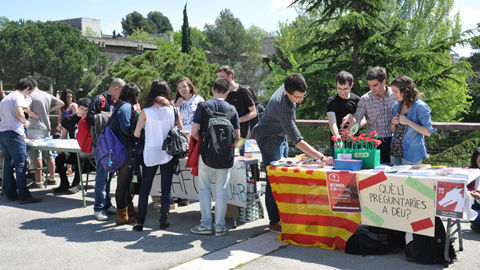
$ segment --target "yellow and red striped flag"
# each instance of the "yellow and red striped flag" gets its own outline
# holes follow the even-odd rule
[[[268,166],[267,171],[269,180],[275,200],[277,204],[282,225],[282,232],[278,238],[281,241],[291,244],[303,246],[318,246],[325,249],[333,249],[337,248],[345,252],[346,241],[356,230],[361,220],[361,214],[339,213],[330,211],[326,181],[326,171],[309,167],[284,167]]]

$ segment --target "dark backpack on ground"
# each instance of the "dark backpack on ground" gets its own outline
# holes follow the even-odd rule
[[[207,127],[204,127],[200,149],[200,153],[204,164],[212,168],[219,169],[225,169],[233,167],[234,161],[234,147],[236,135],[234,128],[230,121],[230,120],[235,114],[236,110],[234,106],[231,104],[227,113],[215,112],[211,110],[206,102],[202,101],[199,104],[205,111],[208,115],[208,123]]]
[[[446,232],[443,223],[439,217],[435,217],[435,232],[434,237],[425,236],[423,235],[413,234],[413,240],[406,246],[405,253],[408,261],[423,264],[442,264],[447,265],[450,263],[452,263],[456,256],[452,243],[446,243]],[[444,260],[445,245],[448,244],[449,250],[449,261]]]
[[[345,253],[349,254],[358,255],[380,255],[384,254],[393,253],[401,250],[385,244],[377,240],[372,239],[364,234],[359,233],[355,233],[346,241]]]

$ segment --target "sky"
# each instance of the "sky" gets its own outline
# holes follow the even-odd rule
[[[183,9],[186,1],[172,0],[140,0],[136,1],[116,0],[51,0],[47,1],[31,0],[0,0],[0,16],[4,16],[11,20],[25,19],[45,21],[49,20],[53,21],[58,20],[80,18],[101,19],[102,34],[111,34],[114,30],[118,33],[122,33],[121,21],[127,14],[136,11],[145,16],[151,11],[159,11],[168,17],[175,31],[180,30],[183,20]],[[297,15],[296,10],[287,7],[293,0],[235,0],[231,1],[205,0],[188,0],[187,13],[190,26],[194,26],[202,30],[205,23],[213,23],[223,9],[228,8],[243,24],[247,28],[253,25],[259,26],[269,32],[273,32],[278,29],[278,22],[293,21]],[[462,30],[475,28],[480,21],[480,0],[454,0],[454,7],[452,13],[460,12],[462,23]],[[454,48],[455,52],[462,56],[469,56],[473,50],[468,46]]]

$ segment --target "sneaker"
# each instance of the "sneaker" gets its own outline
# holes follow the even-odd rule
[[[471,230],[475,232],[480,233],[480,227],[472,224],[470,226]]]
[[[44,188],[44,183],[42,182],[36,183],[38,182],[34,181],[29,185],[28,184],[28,188],[31,189],[37,189]]]
[[[199,234],[206,235],[212,234],[212,229],[210,228],[205,227],[201,225],[199,225],[195,227],[190,229],[191,232],[195,234]]]
[[[112,205],[104,211],[107,215],[115,215],[117,214],[116,210],[118,210]]]
[[[79,192],[80,188],[79,185],[75,185],[77,186],[74,186],[68,189],[69,193],[73,194],[77,194],[75,193]]]
[[[274,232],[281,233],[282,229],[281,228],[281,224],[279,223],[275,223],[277,224],[269,224],[269,230]]]
[[[107,221],[108,219],[107,215],[106,215],[104,210],[100,210],[102,211],[98,211],[94,213],[95,218],[100,221]]]
[[[37,203],[42,201],[42,199],[40,198],[30,197],[24,200],[19,201],[20,204]]]
[[[56,185],[57,183],[55,179],[49,179],[46,181],[47,185]]]
[[[229,230],[225,227],[220,230],[216,230],[215,232],[215,236],[222,236],[226,234]]]

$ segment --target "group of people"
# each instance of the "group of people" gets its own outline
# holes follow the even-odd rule
[[[381,156],[380,161],[385,164],[402,165],[412,165],[421,164],[423,160],[427,158],[425,143],[425,136],[429,136],[436,131],[431,122],[431,110],[422,99],[423,94],[417,89],[412,79],[404,75],[398,76],[390,82],[390,88],[386,83],[386,70],[381,67],[374,67],[368,71],[366,78],[370,91],[360,97],[351,92],[353,85],[353,76],[345,71],[341,71],[336,77],[336,84],[338,93],[332,96],[327,100],[326,109],[332,139],[331,143],[330,154],[334,156],[334,148],[333,137],[340,138],[340,132],[349,131],[352,126],[358,123],[360,127],[367,126],[368,135],[373,131],[377,132],[382,143],[379,147]],[[473,154],[470,168],[479,168],[480,161],[479,154],[480,149],[476,149]],[[471,223],[471,229],[480,233],[480,216]],[[473,182],[470,186],[471,196],[478,200],[480,195]],[[471,208],[480,213],[480,205],[476,201]]]
[[[250,87],[235,83],[233,69],[226,65],[217,70],[217,79],[211,89],[213,98],[205,102],[196,90],[191,80],[185,76],[177,81],[177,93],[173,99],[168,83],[159,79],[153,81],[141,107],[140,90],[134,83],[126,83],[119,78],[113,80],[108,90],[92,99],[84,98],[75,103],[72,92],[68,89],[63,92],[60,100],[38,89],[36,80],[32,77],[21,79],[13,93],[4,98],[0,104],[0,143],[5,158],[4,175],[4,188],[9,201],[19,200],[22,204],[42,201],[31,196],[26,183],[26,160],[25,129],[29,128],[26,137],[30,139],[48,138],[50,129],[49,112],[60,110],[58,129],[62,131],[61,138],[75,138],[80,120],[93,127],[91,148],[96,164],[94,216],[98,221],[108,221],[108,214],[116,214],[116,225],[136,222],[132,230],[143,231],[149,196],[155,174],[160,170],[162,191],[159,227],[164,230],[169,227],[168,217],[172,198],[171,187],[176,159],[161,148],[171,129],[176,125],[194,139],[200,141],[207,128],[210,115],[206,106],[213,112],[225,114],[234,106],[236,112],[229,120],[235,131],[235,140],[252,138],[256,140],[261,152],[263,163],[268,164],[288,156],[289,141],[305,153],[329,165],[333,165],[334,143],[331,144],[330,156],[326,156],[305,142],[296,125],[296,110],[307,94],[308,85],[302,75],[294,73],[287,76],[283,84],[271,97],[267,106],[263,108]],[[382,142],[380,149],[382,163],[405,164],[419,164],[427,157],[424,138],[437,130],[431,124],[430,110],[412,80],[406,76],[398,76],[387,86],[385,68],[375,67],[368,71],[366,78],[371,91],[360,97],[350,92],[353,86],[353,76],[344,70],[337,75],[336,81],[338,93],[328,99],[326,112],[332,137],[340,137],[340,132],[348,130],[357,123],[361,126],[367,126],[367,132],[377,131]],[[204,156],[198,160],[199,197],[201,214],[200,224],[191,229],[191,233],[223,235],[228,232],[225,223],[227,200],[227,188],[230,176],[230,168],[213,168],[205,164]],[[127,162],[118,170],[117,187],[115,192],[116,208],[112,206],[110,195],[110,183],[113,175],[107,172],[100,162],[96,147],[97,138],[106,125],[129,151]],[[54,193],[77,192],[80,178],[77,166],[72,184],[68,182],[66,164],[76,164],[76,153],[59,153],[55,160],[60,178],[60,186],[54,189]],[[270,230],[281,232],[281,224],[278,210],[267,175],[265,198]],[[138,213],[133,204],[132,181],[134,175],[142,177],[138,198]],[[216,188],[215,220],[213,224],[211,213],[211,182],[214,177]],[[50,153],[43,153],[47,160],[51,178],[47,184],[55,184],[53,158]],[[38,157],[33,161],[36,168],[40,168],[43,154],[36,150],[29,153],[30,157]],[[42,187],[41,172],[37,170],[33,186]],[[12,175],[15,167],[16,181]],[[32,124],[25,118],[27,113]]]

